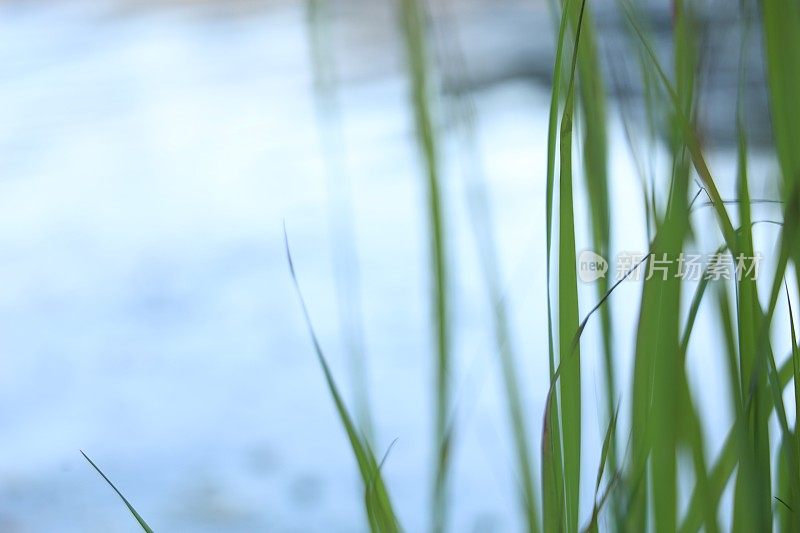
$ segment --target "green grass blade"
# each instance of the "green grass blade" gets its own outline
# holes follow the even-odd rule
[[[742,366],[743,379],[749,384],[747,405],[756,407],[753,411],[748,409],[749,419],[746,430],[749,436],[740,435],[740,456],[745,459],[737,482],[736,509],[755,507],[754,519],[738,514],[733,522],[744,531],[769,527],[771,511],[769,498],[770,476],[769,448],[765,404],[766,385],[763,373],[756,362],[754,371],[748,380],[746,369]],[[740,245],[721,198],[703,157],[699,142],[684,107],[684,101],[673,88],[646,39],[628,9],[626,13],[633,28],[657,72],[672,101],[678,125],[694,165],[712,201],[720,228],[731,251],[736,255],[740,250]],[[753,297],[753,303],[747,307],[738,306],[747,313],[754,313],[739,322],[758,324],[757,330],[760,334],[757,342],[768,343],[766,339],[767,326],[771,319],[771,310],[761,320],[762,314],[757,308],[757,299]],[[749,479],[741,478],[744,473]],[[786,267],[779,264],[779,270]],[[744,430],[744,426],[736,425]]]
[[[723,332],[726,351],[726,364],[728,376],[728,382],[731,394],[731,403],[734,407],[734,411],[738,419],[743,411],[743,404],[742,395],[740,387],[740,378],[739,361],[736,336],[736,325],[734,314],[731,310],[730,300],[726,289],[723,285],[717,292],[717,313]]]
[[[609,452],[611,448],[616,430],[616,425],[619,412],[619,403],[609,422],[602,446],[600,461],[598,468],[595,485],[593,509],[589,525],[583,530],[587,532],[598,532],[598,518],[605,499],[598,501],[599,490],[609,457]]]
[[[686,145],[681,127],[671,132],[673,168],[667,205],[664,220],[658,225],[652,247],[652,260],[668,261],[666,275],[654,275],[644,281],[636,341],[632,402],[632,450],[631,485],[629,489],[629,526],[637,531],[645,528],[648,515],[648,500],[652,501],[652,514],[655,531],[675,531],[677,523],[677,452],[680,428],[678,421],[690,419],[693,415],[690,411],[691,403],[685,381],[683,362],[679,356],[681,348],[678,318],[680,314],[680,280],[676,268],[678,258],[688,231],[688,199],[689,167]],[[687,28],[688,18],[680,1],[675,4],[676,34],[675,60],[676,64],[677,91],[673,90],[671,115],[677,123],[685,121],[693,99],[693,83],[690,73],[694,58]],[[648,45],[630,12],[629,19],[643,44]],[[652,54],[648,54],[654,66],[668,84],[666,76]],[[650,487],[653,495],[647,496]]]
[[[800,152],[797,148],[800,144],[800,101],[797,96],[800,92],[800,34],[797,30],[800,25],[800,5],[792,0],[762,0],[761,5],[766,66],[773,134],[786,192],[790,192],[793,186],[800,182]]]
[[[707,469],[705,457],[705,447],[701,421],[696,409],[692,401],[687,381],[683,376],[681,396],[683,400],[681,420],[684,437],[690,451],[694,468],[695,482],[695,491],[702,500],[705,528],[708,533],[715,533],[719,531],[719,526],[717,522],[717,511],[719,504],[719,499],[716,495]]]
[[[787,286],[786,290],[787,302],[789,313],[792,342],[792,349],[791,358],[793,373],[793,378],[795,401],[795,427],[794,432],[795,440],[794,444],[796,456],[796,463],[800,466],[800,431],[797,429],[800,428],[800,350],[798,346],[795,330],[794,319],[791,302]],[[797,473],[800,477],[800,472]]]
[[[794,197],[800,194],[800,152],[796,149],[800,142],[800,102],[797,97],[800,92],[800,35],[797,31],[800,21],[800,5],[790,0],[763,0],[761,3],[767,78],[768,83],[772,130],[784,185],[784,193]],[[800,283],[800,247],[796,241],[791,245],[796,279]],[[797,198],[790,198],[787,203],[791,201],[798,202]]]
[[[551,379],[551,391],[548,395],[543,425],[542,448],[542,477],[543,523],[545,531],[555,531],[563,529],[565,508],[560,412],[558,395],[551,393],[556,377],[553,318],[551,294],[551,262],[556,149],[558,144],[558,119],[565,38],[569,20],[569,10],[572,0],[566,0],[560,19],[553,72],[553,77],[548,124],[546,183],[546,267],[548,346],[549,364]]]
[[[740,430],[736,427],[744,422],[737,421],[735,427],[731,429],[723,444],[722,449],[709,474],[709,489],[714,499],[718,501],[725,489],[731,476],[738,465],[739,456],[738,437]],[[688,510],[678,530],[682,533],[693,533],[699,530],[702,524],[705,501],[695,488],[691,497]],[[787,360],[781,367],[777,373],[781,391],[793,380],[793,369],[791,360]],[[767,399],[767,409],[770,413],[773,406],[770,395]]]
[[[599,465],[595,485],[595,500],[598,495],[600,486],[605,470],[606,464],[609,458],[609,453],[616,428],[616,424],[619,412],[619,403],[616,409],[608,425],[608,426],[601,450],[600,464]]]
[[[770,102],[772,130],[784,185],[784,192],[789,195],[784,221],[796,227],[796,210],[793,217],[789,207],[798,203],[797,197],[800,191],[800,153],[797,149],[800,138],[800,103],[796,97],[800,92],[800,35],[796,30],[800,21],[800,7],[797,3],[786,0],[765,0],[761,3],[764,41]],[[787,438],[787,428],[781,419],[781,427],[784,434],[782,448],[784,465],[790,469],[787,483],[790,489],[792,512],[789,519],[794,529],[800,528],[800,498],[797,480],[800,474],[797,469],[800,462],[800,426],[796,423],[793,438]],[[797,408],[799,396],[800,376],[791,304],[789,300],[789,307],[793,349],[792,359],[795,370],[795,403]],[[797,232],[786,235],[794,262],[796,279],[800,282],[800,250]]]
[[[450,420],[451,403],[450,398],[451,351],[449,330],[448,279],[444,238],[445,234],[436,140],[429,97],[429,86],[424,14],[420,0],[399,0],[401,9],[402,32],[406,50],[408,72],[411,84],[411,102],[414,112],[417,140],[425,168],[430,242],[431,267],[433,274],[433,292],[432,305],[436,334],[435,393],[435,437],[436,460],[432,501],[432,531],[444,531],[446,525],[447,489],[450,466],[449,462],[452,431]]]
[[[288,238],[284,228],[285,249],[289,268],[293,284],[300,303],[304,319],[318,360],[341,422],[347,435],[360,472],[365,491],[365,506],[371,531],[375,533],[393,533],[401,530],[380,472],[379,464],[367,441],[358,431],[340,393],[314,330],[307,307],[298,282],[288,242]]]
[[[789,484],[791,498],[789,501],[789,507],[793,509],[800,509],[800,476],[796,459],[797,455],[794,445],[795,440],[792,432],[789,426],[778,375],[778,371],[771,350],[768,354],[770,388],[773,395],[773,400],[782,434],[784,446],[782,446],[784,464],[788,467],[788,471],[795,474],[789,476]],[[800,529],[800,517],[794,515],[792,519],[793,525],[792,529],[796,531]]]
[[[680,281],[676,273],[677,261],[688,227],[688,211],[687,198],[688,176],[685,159],[678,154],[675,158],[672,186],[665,220],[658,228],[652,247],[652,260],[669,260],[666,275],[655,275],[644,281],[636,341],[632,402],[632,463],[630,475],[632,482],[629,488],[629,527],[639,531],[646,527],[648,486],[652,484],[655,526],[656,531],[674,531],[676,516],[676,450],[678,442],[678,420],[687,414],[681,412],[681,381],[685,379],[681,362],[678,356],[680,348],[678,317],[680,313]],[[651,468],[647,467],[648,457],[652,457]]]
[[[704,186],[712,201],[712,205],[717,215],[717,219],[724,237],[731,251],[735,254],[738,250],[734,228],[723,201],[703,155],[699,139],[684,108],[685,102],[684,98],[680,97],[661,65],[654,51],[635,16],[628,0],[623,0],[622,5],[627,19],[657,75],[668,94],[672,105],[674,117],[681,134],[681,139],[690,153],[692,162]]]
[[[553,382],[546,398],[542,435],[542,478],[544,531],[564,531],[565,512],[564,503],[563,467],[560,443],[551,433],[559,431],[559,418],[557,410],[556,394]]]
[[[739,383],[735,388],[738,397],[735,405],[739,445],[739,467],[734,494],[734,529],[738,531],[766,527],[770,519],[770,493],[771,489],[768,424],[769,409],[766,403],[766,380],[758,376],[758,336],[764,317],[759,301],[757,285],[753,279],[745,278],[737,281],[737,314]],[[747,140],[742,96],[745,77],[745,53],[747,48],[750,17],[746,11],[746,4],[742,4],[742,17],[744,21],[744,34],[740,49],[736,118],[737,140],[737,192],[740,224],[739,239],[739,253],[749,258],[754,255],[750,196],[748,180],[748,169]],[[756,409],[751,413],[749,405],[756,404]]]
[[[579,98],[583,129],[582,156],[581,165],[586,186],[590,216],[590,226],[594,252],[608,258],[611,238],[608,172],[608,145],[606,127],[608,122],[604,82],[598,56],[598,42],[590,6],[587,6],[581,23],[582,33],[579,46],[578,61]],[[607,305],[600,310],[600,326],[604,371],[604,394],[606,402],[606,416],[609,421],[614,417],[615,389],[613,354],[613,334],[611,307]],[[609,456],[610,468],[616,471],[616,436],[611,434]],[[598,297],[602,297],[609,288],[609,277],[600,277],[595,283]],[[573,9],[573,23],[580,13]]]
[[[80,452],[86,460],[114,491],[119,497],[125,505],[131,514],[143,530],[147,533],[153,533],[153,531],[132,505],[121,492],[102,471],[88,456],[88,455],[81,450]]]
[[[560,386],[561,414],[561,432],[563,440],[564,486],[566,517],[565,523],[567,531],[576,531],[578,527],[580,495],[581,427],[581,380],[580,345],[574,347],[575,354],[573,358],[570,348],[579,323],[573,202],[572,141],[576,67],[583,17],[586,2],[583,0],[577,20],[569,82],[560,128],[559,161],[559,274],[558,278],[559,312],[559,351],[561,360],[566,359],[561,365],[562,371]]]
[[[639,333],[637,337],[637,359],[652,358],[647,367],[651,367],[653,380],[649,383],[641,383],[634,387],[634,402],[641,402],[646,411],[638,416],[648,416],[648,422],[633,429],[644,431],[645,439],[640,454],[650,447],[652,455],[652,478],[655,526],[656,531],[674,531],[676,507],[676,475],[677,421],[688,415],[679,408],[685,404],[676,394],[684,377],[677,355],[679,350],[679,330],[677,318],[680,310],[680,281],[674,278],[674,272],[670,272],[666,281],[654,277],[645,282],[645,293],[642,306]],[[662,257],[664,253],[676,258],[681,247],[686,228],[685,180],[677,176],[668,216],[656,236],[657,243],[662,236],[664,241],[657,244],[654,257]],[[645,408],[651,401],[650,408]]]
[[[785,532],[794,531],[798,531],[798,518],[795,509],[797,509],[796,503],[790,497],[793,491],[792,486],[793,483],[792,478],[797,479],[797,473],[792,471],[792,466],[788,463],[787,458],[794,453],[792,441],[784,438],[780,442],[777,459],[778,479],[777,494],[773,497],[776,502],[774,506],[776,511],[778,531]]]
[[[789,496],[788,505],[791,509],[800,509],[800,470],[798,460],[798,450],[796,438],[789,426],[778,371],[771,350],[768,354],[769,374],[769,380],[777,415],[782,434],[781,459],[789,474],[786,478],[786,487]],[[792,340],[792,351],[791,355],[792,367],[795,372],[792,377],[796,386],[797,383],[796,362],[798,352],[791,301],[789,297],[788,288],[784,285],[786,289],[787,303],[789,311],[790,328]],[[792,512],[788,520],[792,525],[791,529],[795,531],[800,530],[800,514]],[[796,387],[794,392],[797,398]]]
[[[680,346],[680,351],[681,359],[685,360],[689,342],[693,331],[698,312],[710,280],[704,271],[702,277],[698,283],[688,311],[687,319],[682,334]],[[716,249],[716,254],[724,253],[728,246],[723,245]]]
[[[563,370],[572,360],[577,358],[577,349],[582,335],[590,319],[609,299],[611,295],[627,276],[642,266],[649,256],[647,255],[627,272],[625,276],[614,283],[582,320],[572,338],[569,349],[560,361],[553,374],[547,396],[543,426],[542,447],[543,464],[542,471],[546,513],[548,496],[551,502],[557,502],[549,511],[553,513],[549,522],[546,514],[545,518],[546,524],[545,531],[563,530],[563,491],[559,496],[558,489],[564,486],[556,482],[562,474],[558,467],[562,464],[553,457],[560,451],[549,434],[552,429],[558,427],[558,418],[555,412],[556,389]]]
[[[740,252],[746,256],[753,256],[752,223],[748,175],[747,139],[743,116],[741,94],[744,77],[744,51],[742,49],[740,61],[739,83],[737,109],[737,190],[740,224],[739,238],[740,246]],[[741,381],[737,387],[741,394],[746,377],[751,374],[755,356],[755,342],[757,323],[756,319],[752,316],[753,312],[758,306],[757,288],[753,280],[743,280],[737,282],[738,300],[738,330],[739,334]]]
[[[345,140],[341,110],[339,103],[337,89],[336,65],[330,32],[331,21],[329,12],[330,2],[326,0],[306,0],[306,9],[308,36],[314,85],[315,107],[318,125],[320,145],[325,166],[328,203],[328,210],[338,316],[344,347],[349,356],[349,367],[355,391],[354,398],[356,421],[368,439],[374,438],[367,379],[367,363],[364,346],[362,310],[360,303],[359,273],[350,182],[346,166]]]
[[[455,115],[459,119],[462,132],[461,138],[464,173],[466,178],[466,196],[472,230],[476,241],[479,261],[492,308],[491,321],[501,374],[516,463],[517,474],[521,485],[519,492],[524,522],[529,532],[539,532],[539,524],[536,491],[533,476],[533,462],[530,451],[526,419],[519,384],[515,350],[507,313],[507,304],[501,290],[501,279],[497,249],[495,244],[493,221],[476,129],[477,117],[468,92],[457,91],[453,99]],[[461,75],[467,76],[460,44],[456,37],[451,44],[451,53],[447,61],[456,68],[461,67]]]

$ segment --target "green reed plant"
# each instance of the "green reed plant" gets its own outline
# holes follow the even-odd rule
[[[668,154],[666,180],[656,179],[654,155],[635,151],[630,121],[622,117],[643,187],[642,199],[647,219],[648,253],[632,270],[645,269],[651,259],[669,259],[666,279],[654,275],[642,282],[635,327],[631,389],[621,391],[615,380],[615,330],[609,304],[620,281],[599,283],[594,307],[582,317],[577,283],[575,182],[582,176],[588,200],[591,245],[608,254],[615,229],[611,217],[607,100],[591,1],[567,0],[552,4],[559,10],[548,126],[545,177],[549,389],[532,393],[545,395],[545,413],[525,412],[520,394],[525,387],[510,346],[508,327],[495,268],[485,268],[491,303],[498,305],[492,319],[518,478],[521,523],[527,531],[646,531],[663,532],[800,530],[800,359],[792,303],[799,295],[791,292],[785,279],[794,269],[796,286],[800,286],[800,74],[800,6],[793,0],[742,0],[738,5],[744,30],[740,53],[747,51],[750,20],[761,24],[767,83],[782,198],[782,220],[755,220],[751,208],[749,150],[742,98],[746,63],[740,58],[736,129],[736,199],[724,199],[708,165],[697,122],[703,79],[698,1],[673,0],[671,65],[665,66],[655,51],[640,2],[617,0],[616,7],[626,23],[627,40],[644,88],[645,139],[650,149],[660,137]],[[435,69],[428,52],[427,22],[423,0],[397,0],[409,82],[409,101],[424,179],[432,295],[434,455],[430,531],[449,531],[448,511],[451,452],[455,433],[451,381],[453,370],[449,306],[453,267],[447,257],[445,196],[443,189],[435,100]],[[706,444],[710,426],[718,421],[704,419],[688,377],[687,364],[701,307],[710,300],[725,367],[719,369],[731,392],[725,399],[733,420],[718,454],[710,458]],[[373,533],[402,530],[365,429],[352,419],[317,340],[300,291],[287,241],[287,259],[311,340],[361,475],[367,524]],[[701,233],[719,240],[716,252],[753,257],[757,248],[753,227],[767,221],[777,234],[777,257],[763,284],[747,278],[712,283],[705,277],[693,287],[678,276],[676,259]],[[606,427],[596,472],[580,468],[587,450],[581,427],[586,412],[582,393],[582,333],[595,314],[600,323]],[[774,325],[790,329],[792,351],[780,365],[773,350]],[[528,426],[542,419],[539,483]],[[712,208],[716,227],[697,228],[691,216],[702,202]],[[581,486],[593,486],[593,502],[580,502]],[[484,231],[482,250],[494,251],[490,231]],[[787,299],[788,317],[777,312],[782,291]],[[125,504],[146,532],[151,530],[123,497]],[[684,470],[692,474],[688,484],[678,474]],[[572,150],[575,138],[582,139],[581,150]],[[778,431],[769,428],[774,415]]]

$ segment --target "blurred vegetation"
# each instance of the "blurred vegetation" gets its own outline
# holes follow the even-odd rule
[[[484,257],[485,280],[494,308],[493,328],[517,472],[520,520],[528,531],[763,531],[800,531],[800,388],[800,358],[792,313],[788,319],[792,350],[786,359],[776,359],[770,335],[780,297],[797,302],[786,280],[794,270],[793,287],[800,286],[800,239],[797,226],[800,195],[800,6],[795,0],[742,1],[728,8],[737,10],[743,26],[740,49],[725,51],[743,58],[753,34],[762,38],[783,218],[776,224],[778,255],[774,271],[764,272],[766,293],[748,277],[689,285],[677,275],[678,261],[671,261],[666,279],[654,275],[642,283],[638,305],[633,374],[630,390],[620,390],[615,380],[615,327],[610,307],[616,286],[605,280],[597,284],[596,305],[581,318],[576,265],[576,180],[582,177],[587,195],[592,247],[607,256],[615,232],[610,215],[608,104],[592,3],[581,0],[563,0],[552,5],[558,26],[547,143],[546,191],[549,387],[544,413],[526,412],[519,394],[524,385],[509,338],[506,311],[500,294],[491,227],[475,227]],[[672,1],[672,63],[666,65],[655,51],[641,3],[619,0],[612,6],[623,19],[631,60],[646,92],[641,115],[649,118],[644,129],[667,145],[667,182],[660,184],[648,169],[665,164],[652,153],[638,154],[651,257],[676,259],[701,234],[721,237],[718,252],[753,257],[758,247],[754,240],[748,165],[748,129],[741,99],[729,111],[736,116],[737,199],[723,199],[709,167],[697,123],[699,84],[703,73],[696,1]],[[430,530],[450,531],[448,519],[451,449],[459,431],[453,424],[450,306],[452,267],[448,258],[446,203],[441,183],[436,84],[426,7],[422,0],[397,0],[398,27],[405,45],[410,108],[415,128],[426,201],[430,260],[434,431]],[[725,402],[735,418],[719,455],[709,460],[706,447],[708,428],[719,421],[702,417],[687,376],[687,356],[699,307],[711,298],[727,367],[716,369],[727,380],[731,393]],[[306,313],[313,344],[363,480],[365,517],[372,532],[400,531],[403,517],[397,517],[370,440],[368,398],[359,395],[357,422],[351,415],[329,369]],[[581,470],[583,417],[581,337],[588,320],[599,320],[604,368],[604,413],[606,430],[596,471]],[[690,214],[699,202],[707,202],[714,212],[717,227],[696,227]],[[322,102],[332,103],[324,56],[318,55],[315,65]],[[325,22],[318,18],[325,0],[310,0],[312,37],[320,40]],[[581,485],[594,487],[594,502],[580,504]],[[528,427],[544,417],[542,436],[532,436]],[[679,483],[679,470],[692,472],[692,484]],[[730,506],[723,505],[723,494],[730,485],[734,493]],[[747,64],[740,58],[738,77],[741,90]],[[630,412],[619,412],[620,398],[626,396]],[[313,48],[320,55],[326,44],[318,40]],[[476,219],[490,223],[486,214],[475,213]],[[150,530],[127,502],[143,529]],[[632,268],[646,268],[648,256]],[[779,431],[769,430],[774,415]]]

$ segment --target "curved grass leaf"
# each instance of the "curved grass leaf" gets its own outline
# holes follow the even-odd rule
[[[153,533],[153,531],[132,505],[121,492],[92,460],[88,456],[88,455],[81,450],[79,451],[86,460],[114,491],[119,497],[125,505],[131,514],[143,530],[147,533]]]
[[[286,232],[284,227],[284,241],[287,260],[293,284],[300,303],[306,325],[317,357],[341,422],[346,432],[360,472],[365,492],[365,507],[370,528],[373,533],[395,533],[401,530],[395,515],[388,491],[385,486],[380,471],[380,465],[367,441],[356,428],[336,384],[313,327],[296,275]]]
[[[594,502],[592,514],[589,525],[585,529],[586,532],[598,532],[598,518],[604,502],[605,498],[599,503],[597,499],[601,483],[606,467],[609,451],[612,444],[612,440],[616,430],[616,424],[619,412],[619,403],[610,421],[609,422],[602,446],[600,461],[596,478],[594,494]]]
[[[360,303],[360,283],[350,182],[345,161],[345,143],[341,111],[338,99],[335,58],[331,44],[329,2],[325,0],[306,0],[306,11],[311,65],[314,81],[315,109],[318,123],[320,145],[325,166],[329,217],[338,316],[344,347],[349,356],[349,368],[355,390],[354,399],[356,420],[369,440],[373,437],[367,377],[367,361],[364,344],[362,309]]]

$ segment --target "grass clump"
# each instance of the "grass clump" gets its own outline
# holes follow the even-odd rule
[[[648,276],[642,284],[635,325],[632,379],[627,391],[615,384],[617,329],[609,305],[618,284],[598,283],[595,306],[581,319],[576,264],[576,182],[583,176],[592,246],[607,257],[615,230],[611,215],[607,101],[597,32],[587,0],[565,0],[557,5],[559,16],[548,124],[545,178],[549,390],[534,392],[546,397],[544,413],[526,412],[520,391],[526,388],[509,341],[509,328],[493,268],[485,268],[491,301],[499,306],[492,313],[501,379],[511,434],[522,524],[527,531],[658,531],[800,531],[800,358],[791,303],[798,300],[785,283],[792,270],[800,287],[800,100],[800,9],[793,0],[762,0],[757,6],[741,1],[742,19],[760,21],[782,201],[782,219],[773,225],[778,235],[777,257],[763,284],[747,277],[710,282],[705,275],[694,287],[681,277],[679,257],[704,234],[720,238],[716,253],[752,259],[758,250],[751,204],[747,132],[741,99],[734,107],[737,131],[735,200],[724,199],[708,164],[697,120],[704,74],[697,1],[673,1],[671,67],[662,64],[638,5],[626,0],[616,2],[645,89],[644,110],[648,139],[657,127],[668,154],[666,179],[660,183],[649,169],[662,162],[639,163],[649,238],[647,255],[632,268],[646,270],[657,260],[666,265],[662,275]],[[435,72],[428,56],[427,24],[423,0],[398,0],[399,25],[405,52],[411,109],[424,184],[430,264],[434,429],[430,531],[448,531],[449,481],[455,432],[451,380],[453,366],[450,295],[454,268],[448,259],[446,207],[433,90]],[[733,421],[718,455],[710,458],[706,445],[710,427],[720,422],[702,417],[687,371],[699,310],[710,298],[725,368],[720,369],[731,393],[725,400]],[[316,354],[361,475],[367,524],[373,532],[393,532],[402,529],[368,438],[350,414],[325,359],[301,296],[287,241],[287,258]],[[600,323],[605,429],[596,472],[580,468],[586,445],[581,431],[587,407],[582,394],[582,333],[595,312]],[[782,289],[786,293],[788,315],[780,327],[789,329],[792,349],[785,362],[776,361],[772,335]],[[700,201],[712,207],[715,227],[698,227],[691,215]],[[543,417],[538,458],[528,427]],[[593,486],[593,502],[580,502],[581,486]],[[793,405],[785,400],[787,387],[794,388]],[[739,87],[743,85],[745,61],[740,60]],[[484,252],[495,250],[486,231]],[[690,483],[681,481],[682,470],[692,473]],[[582,138],[582,150],[573,150],[574,139]],[[725,503],[723,495],[729,487],[733,499]],[[130,512],[149,530],[126,500]],[[655,116],[669,117],[658,126]],[[774,414],[778,430],[769,427]],[[744,33],[740,54],[747,49]]]

